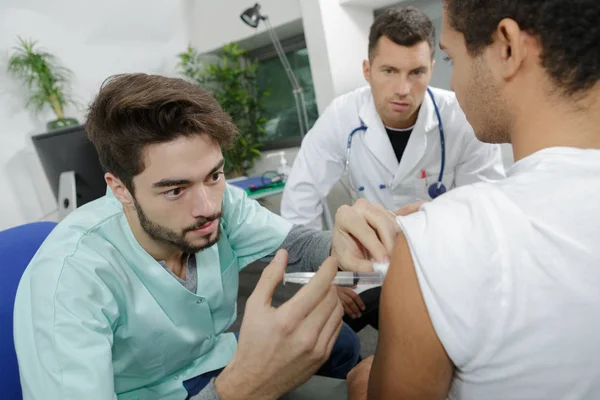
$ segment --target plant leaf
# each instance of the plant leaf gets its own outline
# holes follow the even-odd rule
[[[69,92],[69,82],[72,76],[72,72],[60,64],[58,58],[51,53],[38,49],[35,41],[18,37],[18,44],[13,47],[13,53],[8,60],[7,72],[15,78],[21,80],[30,91],[27,107],[33,107],[38,113],[47,104],[52,104],[54,110],[57,114],[62,114],[62,109],[66,103],[72,101]]]

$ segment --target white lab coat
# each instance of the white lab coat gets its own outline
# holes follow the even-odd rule
[[[437,181],[441,165],[441,149],[437,118],[432,100],[426,93],[414,128],[400,162],[398,162],[382,121],[376,110],[370,88],[367,86],[338,97],[323,113],[305,137],[286,183],[281,205],[281,216],[296,224],[320,228],[323,209],[321,202],[341,178],[345,168],[348,137],[351,131],[361,125],[360,120],[367,126],[367,130],[357,132],[353,137],[350,156],[349,171],[355,190],[362,186],[364,190],[357,193],[350,190],[356,197],[363,197],[373,203],[378,203],[393,211],[415,201],[431,199],[428,194],[428,186]],[[443,182],[448,190],[479,181],[502,179],[504,175],[500,146],[481,143],[475,136],[453,92],[431,87],[441,115],[445,136],[446,158]],[[427,175],[426,179],[420,178],[424,169]]]

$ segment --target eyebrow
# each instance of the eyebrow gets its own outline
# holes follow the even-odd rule
[[[154,188],[163,188],[177,186],[186,185],[192,183],[188,180],[182,179],[164,179],[154,183],[152,186]]]
[[[226,160],[222,159],[215,165],[215,167],[206,175],[209,176],[219,171],[224,165]]]
[[[446,48],[441,42],[440,40],[439,46],[440,50],[445,51],[446,49]]]
[[[386,65],[384,65],[379,68],[381,69],[390,69],[396,72],[401,71],[397,68],[392,66]],[[412,72],[420,70],[426,70],[427,68],[427,66],[423,65],[420,66],[412,69],[409,71]]]
[[[151,186],[154,188],[164,188],[178,186],[187,185],[191,183],[191,181],[187,179],[163,179],[155,183]],[[226,160],[222,159],[218,163],[206,176],[209,176],[215,173],[224,166]]]

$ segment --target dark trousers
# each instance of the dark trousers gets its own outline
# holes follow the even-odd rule
[[[356,366],[360,359],[360,342],[354,331],[344,324],[335,343],[329,358],[320,368],[317,372],[316,375],[341,379],[346,379],[347,374]],[[196,377],[183,382],[184,386],[188,393],[188,398],[194,396],[210,383],[211,380],[220,374],[223,369],[210,371]],[[236,338],[240,335],[236,332]]]
[[[361,312],[361,317],[354,319],[347,315],[345,315],[343,320],[347,324],[356,332],[358,332],[368,325],[371,325],[373,328],[378,330],[379,304],[381,291],[381,287],[376,287],[363,292],[359,295],[365,305],[365,310]]]

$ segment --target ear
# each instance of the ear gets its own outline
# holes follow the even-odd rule
[[[119,178],[114,175],[110,173],[106,173],[104,177],[107,184],[117,199],[125,206],[133,206],[134,204],[133,196]]]
[[[495,34],[495,38],[493,46],[494,50],[494,55],[497,59],[494,64],[498,65],[500,75],[503,79],[508,80],[512,79],[522,66],[528,54],[527,41],[529,35],[522,31],[516,21],[506,18],[499,22]]]
[[[364,60],[362,65],[364,78],[370,83],[370,64],[369,60]]]

